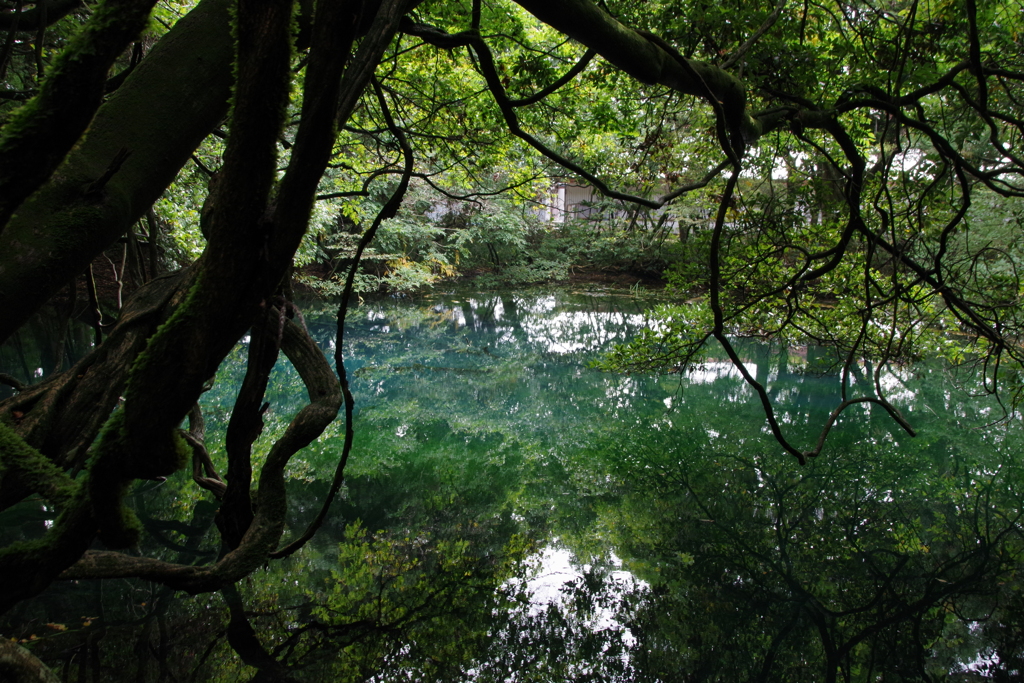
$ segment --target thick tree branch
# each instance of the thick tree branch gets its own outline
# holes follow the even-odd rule
[[[266,241],[259,239],[260,218],[275,177],[276,140],[287,102],[291,52],[290,20],[292,9],[289,0],[266,2],[243,0],[237,15],[238,72],[234,124],[225,155],[225,175],[218,189],[231,195],[240,194],[245,209],[215,211],[209,246],[186,299],[166,323],[159,328],[133,366],[126,386],[124,409],[113,414],[95,444],[86,477],[45,538],[32,551],[16,543],[0,551],[0,580],[7,582],[11,573],[33,577],[6,596],[0,609],[39,591],[61,571],[77,560],[97,535],[110,547],[126,547],[136,542],[142,526],[122,501],[128,486],[133,479],[162,477],[183,466],[190,453],[176,428],[202,391],[203,385],[249,324],[260,299],[274,289],[281,278],[261,282],[254,276]],[[276,544],[283,521],[283,506],[283,483],[275,487],[275,478],[284,479],[281,448],[271,452],[265,469],[268,519],[264,518],[250,528],[248,549],[260,557],[230,553],[223,560],[229,582],[251,571]],[[285,449],[305,437],[304,425],[285,434]],[[231,249],[230,243],[247,244],[245,248]]]
[[[16,479],[18,486],[38,493],[52,505],[60,509],[70,504],[76,488],[74,481],[37,450],[25,442],[12,427],[0,420],[0,489],[9,477]]]
[[[136,577],[154,581],[175,589],[196,593],[218,590],[246,576],[266,561],[279,540],[287,511],[284,470],[291,457],[318,437],[334,419],[342,402],[339,383],[322,353],[304,329],[290,320],[286,320],[282,341],[282,349],[300,373],[310,398],[310,403],[301,409],[292,420],[284,434],[272,447],[260,473],[255,516],[237,547],[213,565],[201,566],[185,565],[109,551],[89,551],[61,575],[61,579],[83,579]]]
[[[30,652],[16,643],[6,638],[0,638],[0,679],[14,683],[61,683],[61,680],[36,657]]]
[[[265,305],[250,331],[246,372],[235,399],[225,438],[225,446],[228,460],[227,485],[220,513],[219,525],[224,543],[229,548],[237,547],[253,518],[251,490],[252,476],[252,446],[263,431],[264,397],[272,369],[277,360],[283,331],[283,311]]]
[[[740,132],[744,145],[752,144],[766,131],[765,126],[753,118],[746,109],[746,89],[741,81],[719,67],[687,59],[688,68],[684,68],[676,58],[638,32],[624,26],[589,0],[517,0],[519,4],[544,22],[596,51],[610,63],[643,83],[664,85],[680,93],[706,98],[709,90],[724,111],[729,128]]]
[[[125,393],[124,476],[159,476],[169,474],[180,466],[172,445],[172,434],[201,394],[203,385],[256,317],[260,302],[273,294],[286,268],[281,267],[276,274],[265,272],[266,250],[274,227],[264,214],[276,173],[277,137],[284,120],[290,72],[290,0],[280,0],[249,5],[257,0],[244,0],[238,11],[237,43],[239,70],[234,96],[235,114],[216,191],[218,200],[212,214],[209,241],[190,295],[168,322],[159,329],[133,369]]]
[[[16,412],[21,414],[16,430],[26,443],[37,449],[61,470],[80,469],[86,465],[87,452],[105,421],[120,399],[132,364],[158,326],[169,314],[168,305],[180,285],[187,280],[188,271],[156,279],[137,291],[122,310],[120,318],[103,343],[65,372],[54,376],[39,384],[27,387],[19,394],[0,403],[0,413],[11,415]],[[32,488],[19,483],[19,478],[11,472],[0,486],[0,510],[8,507],[32,492]]]
[[[85,139],[74,148],[51,181],[26,200],[0,234],[0,297],[4,302],[5,314],[0,321],[0,341],[7,338],[65,283],[85,270],[91,260],[116,239],[151,207],[204,137],[220,122],[226,112],[231,78],[232,51],[228,12],[229,0],[203,0],[155,46],[115,93],[97,110]],[[106,185],[101,196],[86,200],[81,190],[102,176],[119,149],[130,148],[132,154]]]
[[[24,390],[27,385],[26,385],[15,377],[6,373],[0,373],[0,383],[8,386],[19,392]]]
[[[109,69],[116,59],[144,27],[155,0],[102,0],[85,27],[60,54],[36,96],[20,108],[0,130],[0,231],[7,222],[16,208],[50,176],[82,134],[101,102]]]

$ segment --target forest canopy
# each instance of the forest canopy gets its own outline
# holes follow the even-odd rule
[[[887,399],[879,376],[885,365],[935,354],[977,366],[1011,415],[1020,391],[1021,251],[1024,8],[1018,3],[932,0],[829,2],[641,1],[202,0],[193,6],[168,0],[19,2],[0,7],[0,227],[0,341],[9,339],[49,302],[91,279],[90,264],[115,244],[138,251],[134,291],[83,359],[40,381],[4,376],[15,392],[0,403],[0,510],[37,495],[58,513],[43,537],[0,548],[0,609],[8,609],[58,581],[138,576],[191,594],[226,589],[271,559],[293,554],[316,532],[341,484],[352,443],[352,402],[341,358],[345,310],[361,275],[353,265],[342,284],[336,371],[311,338],[291,297],[292,271],[325,243],[345,244],[353,262],[374,248],[412,273],[452,272],[473,243],[518,244],[556,182],[593,187],[602,197],[596,209],[607,221],[641,231],[675,231],[687,252],[667,273],[682,303],[661,310],[663,324],[605,361],[610,370],[651,371],[693,364],[708,341],[717,343],[760,397],[770,429],[784,450],[802,462],[820,452],[829,430],[846,407],[867,402],[878,405],[911,434],[914,428]],[[741,336],[818,343],[834,349],[844,393],[814,444],[791,443],[763,386],[745,370],[733,343]],[[142,527],[124,497],[134,482],[164,478],[183,468],[219,507],[217,524],[224,551],[214,562],[196,565],[131,554]],[[308,530],[285,539],[284,467],[339,416],[349,429],[330,494]],[[248,340],[248,371],[232,407],[222,463],[211,460],[197,401],[222,362],[243,337]],[[252,461],[271,369],[281,352],[299,370],[310,397],[261,463]],[[866,357],[876,362],[869,382],[851,382]],[[181,255],[171,269],[170,227]],[[442,239],[431,222],[445,219]],[[409,242],[423,247],[395,256]]]

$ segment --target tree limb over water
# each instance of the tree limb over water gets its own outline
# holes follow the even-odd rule
[[[885,364],[919,357],[953,332],[970,335],[990,392],[1014,398],[1022,335],[1018,244],[1001,233],[978,244],[969,232],[979,204],[1007,202],[1023,196],[1024,70],[1015,27],[1005,28],[974,5],[927,19],[863,5],[864,15],[781,4],[750,11],[743,35],[698,19],[657,32],[651,16],[623,3],[619,19],[589,0],[520,0],[542,38],[528,49],[524,15],[474,4],[467,17],[457,6],[403,0],[318,2],[300,38],[293,34],[292,1],[204,0],[172,27],[108,99],[103,99],[108,69],[144,25],[149,5],[101,0],[88,25],[51,66],[35,98],[3,120],[0,153],[7,161],[0,178],[0,292],[4,305],[0,340],[10,339],[27,320],[148,213],[206,137],[224,125],[228,132],[215,184],[204,205],[208,239],[202,256],[187,269],[139,288],[103,341],[78,365],[1,402],[0,508],[39,494],[60,512],[43,539],[0,549],[0,583],[19,586],[0,599],[0,609],[36,594],[56,579],[138,576],[191,592],[218,590],[306,542],[326,513],[292,544],[279,548],[286,510],[283,467],[332,422],[344,400],[349,431],[353,407],[339,354],[340,381],[295,317],[288,295],[291,270],[308,225],[328,169],[377,164],[364,177],[401,179],[374,224],[396,215],[412,179],[433,173],[432,143],[464,146],[451,165],[468,164],[484,145],[525,166],[533,151],[619,202],[672,210],[691,192],[712,195],[715,219],[693,269],[676,283],[707,302],[704,312],[670,321],[661,335],[616,358],[619,369],[649,370],[690,363],[705,340],[715,338],[758,395],[778,443],[800,460],[818,454],[841,411],[862,402],[881,406],[909,433],[913,428],[887,399],[877,372],[863,395],[847,396],[847,388],[865,356]],[[838,350],[843,396],[811,450],[788,442],[764,386],[744,370],[730,339],[736,335],[821,343]],[[195,458],[196,481],[221,496],[223,557],[213,565],[197,567],[119,553],[136,542],[142,527],[124,501],[132,482],[170,476]],[[636,190],[639,167],[573,130],[576,88],[604,104],[599,142],[639,137],[620,120],[660,99],[676,107],[637,148],[679,149],[670,162],[693,180],[673,189],[666,171],[647,195]],[[248,334],[251,371],[233,406],[223,478],[202,457],[200,430],[180,429],[225,357]],[[261,432],[264,395],[279,348],[301,373],[311,397],[255,473],[251,447]],[[485,144],[449,110],[440,76],[443,58],[474,88],[472,114],[504,137]],[[693,9],[665,0],[650,9],[664,19]],[[332,491],[337,492],[353,436],[350,431]],[[463,31],[443,32],[429,22],[448,18]],[[348,180],[368,194],[355,170]],[[87,550],[97,538],[110,550]],[[355,264],[345,285],[351,297]],[[401,70],[412,60],[416,78]]]

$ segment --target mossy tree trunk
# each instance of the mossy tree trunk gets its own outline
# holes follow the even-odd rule
[[[88,133],[48,183],[21,205],[0,236],[0,296],[8,306],[0,330],[2,340],[147,211],[208,132],[226,116],[234,61],[237,65],[230,133],[209,219],[208,246],[201,259],[185,273],[147,285],[127,308],[116,330],[76,368],[5,403],[0,410],[21,415],[9,448],[5,444],[0,503],[9,504],[29,492],[41,492],[62,512],[44,540],[0,549],[0,583],[17,586],[2,601],[5,606],[37,593],[62,572],[68,577],[143,576],[191,591],[214,590],[246,575],[278,547],[285,511],[283,466],[334,419],[342,398],[337,379],[306,333],[286,319],[287,303],[274,298],[305,230],[317,185],[329,159],[337,130],[355,107],[413,0],[321,2],[316,9],[305,77],[302,116],[285,176],[277,184],[277,145],[291,88],[293,2],[238,0],[233,41],[228,0],[205,0],[174,27],[97,113]],[[266,349],[252,356],[253,377],[232,419],[229,477],[223,490],[222,524],[229,553],[213,566],[189,567],[108,552],[90,553],[69,571],[97,535],[112,550],[134,544],[140,524],[121,501],[128,486],[136,479],[163,477],[182,467],[190,456],[203,459],[203,444],[185,439],[177,429],[228,352],[257,319],[269,340],[277,339],[301,372],[311,399],[273,449],[261,471],[255,508],[250,507],[251,469],[248,446],[259,434],[258,408],[276,349]],[[73,481],[61,470],[85,466],[86,474]],[[107,418],[123,397],[123,408]]]
[[[10,415],[15,401],[20,408],[19,434],[2,446],[4,474],[0,492],[9,502],[30,491],[44,493],[62,512],[43,540],[0,549],[0,583],[16,586],[0,602],[1,609],[38,592],[63,572],[65,577],[139,576],[194,592],[215,590],[231,584],[265,562],[278,545],[287,513],[283,471],[291,456],[312,442],[335,417],[342,401],[338,378],[304,328],[289,321],[289,303],[276,295],[304,232],[319,179],[329,158],[337,129],[354,107],[410,4],[405,0],[377,3],[321,3],[315,18],[302,117],[286,176],[277,184],[277,146],[291,90],[293,1],[240,0],[236,14],[235,43],[237,70],[230,132],[209,227],[208,248],[190,270],[143,287],[105,342],[72,373],[31,389],[0,407]],[[178,427],[227,353],[258,319],[272,347],[253,356],[254,378],[236,409],[232,434],[233,467],[223,494],[222,521],[228,552],[216,564],[200,567],[148,560],[114,552],[84,553],[97,535],[111,549],[136,543],[140,525],[121,500],[133,480],[164,476],[205,455],[201,441],[185,439]],[[99,134],[70,160],[59,178],[33,197],[4,234],[22,258],[6,259],[35,270],[79,268],[74,253],[116,236],[147,208],[157,193],[222,113],[227,95],[206,99],[176,143],[177,157],[160,165],[163,178],[155,171],[128,172],[131,156],[96,197],[82,196],[74,189],[102,166],[95,161],[124,141],[112,122],[107,147]],[[258,409],[277,344],[289,356],[305,382],[311,403],[297,414],[256,475],[259,483],[254,509],[247,505],[253,468],[247,461],[251,442],[259,436]],[[202,28],[224,31],[214,42],[229,42],[224,1],[205,0],[207,14],[192,18]],[[78,459],[117,401],[124,403],[104,425],[86,465],[86,474],[73,481],[60,471]],[[44,254],[30,248],[26,234],[41,242],[48,235],[60,248]],[[155,115],[137,130],[142,142],[164,123]],[[28,276],[10,267],[1,274],[24,288]],[[68,229],[67,216],[84,241],[52,238]],[[156,59],[149,67],[174,70],[181,65]],[[77,434],[58,427],[63,418],[80,425]],[[103,391],[95,384],[100,368],[109,376]],[[210,72],[230,72],[230,56]],[[162,154],[157,143],[144,156]],[[155,88],[160,77],[140,82]],[[186,32],[183,45],[196,37]]]
[[[229,97],[233,97],[228,140],[208,219],[208,245],[202,257],[186,272],[145,286],[126,308],[114,332],[73,370],[1,404],[0,415],[20,416],[4,429],[0,453],[0,506],[36,491],[61,512],[43,540],[0,548],[0,584],[15,587],[0,598],[0,609],[39,592],[55,579],[138,576],[193,592],[216,590],[250,573],[276,551],[285,519],[284,469],[291,456],[314,440],[335,417],[343,398],[338,379],[304,329],[288,320],[290,304],[277,295],[306,229],[318,184],[330,157],[338,129],[354,110],[407,12],[418,0],[321,0],[315,9],[305,73],[301,118],[284,176],[278,179],[277,149],[292,86],[294,0],[204,0],[166,35],[94,116],[88,132],[46,184],[20,205],[0,235],[0,294],[7,315],[0,319],[1,341],[147,211],[207,134],[226,116]],[[134,480],[163,477],[183,467],[189,458],[209,464],[198,430],[187,435],[178,428],[227,354],[255,323],[257,337],[271,346],[252,350],[252,376],[235,408],[229,437],[230,465],[226,484],[213,472],[195,479],[220,498],[226,554],[213,565],[196,567],[130,556],[115,551],[135,544],[141,525],[121,499]],[[747,114],[741,84],[722,70],[682,59],[657,39],[627,29],[584,0],[540,4],[527,0],[521,4],[637,77],[708,98],[728,110],[720,116],[734,140],[756,137],[761,125]],[[310,401],[272,448],[260,472],[253,474],[248,448],[261,431],[258,410],[278,345],[292,360],[306,384]],[[494,67],[477,31],[451,38],[429,31],[447,47],[470,43]],[[377,94],[392,134],[402,139],[378,88]],[[406,166],[403,189],[412,170],[411,151],[403,144]],[[85,552],[96,537],[112,550]],[[85,473],[72,480],[65,470],[84,467]],[[258,481],[255,505],[250,504],[253,475]],[[393,212],[402,197],[388,201]]]
[[[153,205],[197,147],[227,113],[231,82],[230,0],[205,0],[176,24],[96,113],[84,138],[58,168],[52,178],[19,207],[0,235],[0,296],[6,313],[0,320],[0,342],[5,340],[72,278],[83,272],[94,257],[124,234]],[[128,155],[101,188],[93,186],[115,165],[123,149]]]

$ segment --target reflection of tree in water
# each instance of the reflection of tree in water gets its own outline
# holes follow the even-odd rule
[[[1015,470],[993,450],[987,433],[960,431],[929,415],[954,413],[965,423],[982,415],[941,381],[941,371],[927,368],[901,399],[901,407],[922,421],[921,435],[912,441],[870,409],[857,409],[838,421],[832,447],[806,471],[792,466],[756,437],[762,416],[750,408],[750,390],[724,373],[699,381],[682,377],[682,389],[643,380],[624,390],[632,399],[628,412],[619,411],[612,391],[623,391],[620,377],[580,382],[578,369],[529,385],[527,396],[557,395],[541,433],[555,425],[580,436],[576,445],[592,454],[560,459],[562,479],[548,460],[544,473],[562,483],[536,495],[590,502],[586,511],[550,518],[557,532],[567,533],[584,556],[596,546],[581,536],[593,535],[595,523],[648,588],[607,587],[596,564],[566,591],[565,607],[507,613],[493,649],[477,664],[478,680],[871,680],[873,675],[930,680],[969,670],[998,677],[1020,657],[1000,628],[1020,621],[1009,597],[1019,553]],[[778,403],[779,414],[797,435],[814,436],[839,391],[839,377],[826,372],[831,356],[814,347],[797,354],[790,349],[751,346],[749,357]],[[619,610],[619,619],[599,628],[592,627],[595,605]],[[618,483],[603,482],[588,459],[597,450]],[[640,416],[647,426],[623,436],[617,416],[631,423]],[[520,326],[510,325],[509,341],[535,340]],[[857,368],[851,381],[870,381],[872,367]],[[666,392],[678,398],[676,411],[661,410]],[[594,429],[601,422],[619,425],[616,435]],[[539,442],[563,451],[565,438]],[[569,406],[585,406],[590,411],[574,419]],[[739,453],[771,452],[754,460]],[[509,345],[490,347],[508,354]]]
[[[968,665],[996,680],[1012,680],[1024,623],[1013,570],[1018,560],[1019,468],[1012,462],[1014,432],[958,429],[985,422],[985,411],[952,394],[938,370],[925,368],[902,394],[901,408],[920,417],[921,435],[912,441],[875,411],[853,410],[837,425],[830,450],[802,470],[758,436],[764,419],[742,382],[710,358],[700,373],[655,377],[609,375],[588,367],[598,348],[627,338],[641,319],[631,301],[496,296],[415,305],[369,305],[349,333],[359,441],[347,477],[347,492],[316,538],[302,553],[212,597],[189,598],[139,581],[104,580],[90,592],[58,586],[10,616],[14,637],[42,636],[32,649],[68,680],[526,681],[823,680],[969,680]],[[199,499],[183,477],[139,487],[134,502],[147,530],[146,553],[184,564],[217,555],[214,506]],[[794,434],[812,436],[838,391],[838,378],[813,368],[817,351],[751,346],[749,358]],[[340,441],[341,425],[336,424],[292,462],[288,527],[301,531],[320,506]],[[589,564],[553,604],[535,605],[526,598],[522,561],[553,536]],[[229,362],[204,402],[212,458],[222,457],[215,445],[245,361],[243,352]],[[267,442],[272,444],[304,399],[288,388],[268,393]],[[30,506],[14,511],[25,519],[3,526],[8,539],[29,537],[48,520],[45,509]],[[305,323],[322,348],[334,344],[329,315],[309,311]],[[274,371],[274,386],[302,386],[293,369],[282,363]],[[178,518],[158,519],[146,511],[179,509]],[[635,580],[603,561],[614,553]]]
[[[600,584],[588,599],[615,603],[619,622],[629,627],[629,677],[639,680],[803,681],[866,680],[973,680],[980,675],[1004,681],[1019,676],[1022,659],[1017,571],[1021,556],[1022,478],[1012,448],[986,449],[985,434],[954,429],[936,419],[931,431],[946,450],[946,459],[936,462],[931,442],[879,445],[878,432],[847,439],[803,470],[758,446],[739,448],[727,438],[710,447],[701,444],[705,414],[671,437],[622,438],[598,453],[618,483],[618,496],[594,502],[611,545],[648,588],[623,593]],[[622,633],[607,632],[608,643],[621,648]],[[726,437],[745,433],[736,425]],[[546,634],[547,624],[537,624],[537,633]]]
[[[405,671],[418,671],[420,680],[459,680],[467,663],[486,650],[487,634],[496,616],[518,597],[515,589],[502,587],[532,545],[511,526],[477,508],[480,523],[468,514],[454,524],[427,503],[417,510],[405,509],[377,522],[387,525],[373,532],[356,522],[284,563],[274,565],[220,591],[221,595],[192,598],[139,580],[92,582],[89,590],[59,585],[31,603],[24,603],[8,616],[17,629],[4,631],[25,639],[32,651],[68,680],[112,681],[249,680],[254,681],[381,681]],[[152,545],[162,545],[179,563],[207,552],[203,546],[216,509],[201,504],[189,524],[144,518]],[[64,622],[51,621],[54,614],[65,614]]]

